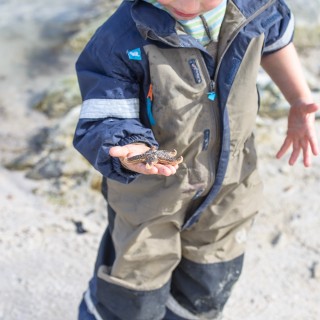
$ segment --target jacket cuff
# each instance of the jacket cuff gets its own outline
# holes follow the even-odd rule
[[[142,135],[135,135],[123,139],[119,141],[118,145],[121,146],[128,145],[126,144],[139,143],[143,143],[150,147],[154,146],[153,145],[151,142]],[[156,145],[157,147],[157,144]]]

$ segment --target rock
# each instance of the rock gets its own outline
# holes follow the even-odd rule
[[[71,148],[65,149],[62,154],[61,156],[57,155],[61,161],[61,171],[64,176],[70,176],[68,177],[76,176],[80,176],[84,177],[88,176],[91,168],[91,166],[73,147]]]
[[[35,109],[44,113],[51,118],[57,118],[62,116],[66,114],[70,110],[81,103],[81,99],[78,85],[76,76],[62,79],[55,84],[34,107]]]
[[[26,170],[26,177],[35,180],[48,180],[53,179],[57,192],[67,193],[69,189],[73,188],[75,184],[79,183],[79,179],[83,181],[89,181],[89,186],[96,190],[100,190],[101,179],[101,175],[95,171],[89,163],[77,152],[73,146],[73,138],[76,125],[78,121],[81,106],[76,106],[66,113],[52,128],[44,130],[42,129],[33,137],[29,143],[32,148],[28,148],[26,152],[20,155],[10,163],[6,167],[13,170]],[[59,182],[56,181],[58,178]]]
[[[41,159],[40,160],[32,169],[27,172],[26,177],[31,179],[38,180],[56,178],[61,176],[62,175],[61,166],[61,160],[57,160],[53,159],[49,154],[49,156]]]
[[[28,146],[27,151],[19,155],[3,165],[8,169],[13,170],[24,170],[28,169],[32,167],[42,158],[43,158],[46,152],[44,149],[49,137],[50,132],[52,129],[46,127],[40,129],[36,135],[32,136],[29,140],[27,144]]]
[[[309,26],[299,26],[295,28],[294,42],[298,49],[304,48],[317,47],[319,48],[320,40],[320,25],[313,26],[307,25]]]
[[[259,91],[260,97],[260,102],[259,117],[268,117],[273,119],[277,119],[287,117],[289,110],[290,106],[279,89],[262,68],[258,75],[257,82],[257,86]],[[305,62],[304,72],[306,80],[310,88],[315,101],[319,101],[320,93],[319,84],[320,64],[314,64],[315,58],[313,57],[307,63]],[[320,112],[315,116],[320,117]]]
[[[271,235],[271,237],[270,242],[273,247],[279,247],[277,246],[284,247],[287,245],[288,241],[287,236],[283,230],[278,230],[278,231]]]
[[[94,169],[92,169],[90,173],[90,185],[91,189],[98,191],[100,191],[101,190],[102,176],[99,172]]]
[[[82,234],[87,233],[87,231],[83,226],[83,225],[82,221],[80,221],[72,220],[73,224],[74,223],[77,235],[78,234]]]
[[[99,14],[99,16],[84,23],[82,27],[79,31],[69,38],[66,45],[76,52],[80,52],[83,49],[98,27],[102,25],[112,14],[120,4],[120,0],[109,0],[104,3],[104,8],[101,8],[102,13]]]
[[[39,153],[31,152],[29,153],[25,153],[15,158],[4,165],[7,169],[12,170],[23,171],[31,168],[43,157],[42,153]]]
[[[71,109],[51,130],[43,148],[43,156],[26,175],[29,178],[38,180],[55,178],[63,176],[86,176],[90,170],[90,166],[86,160],[75,150],[72,143],[75,129],[79,117],[80,109],[80,105]],[[28,153],[25,158],[32,156]]]
[[[311,273],[311,278],[316,279],[320,279],[320,264],[317,262],[313,262],[313,263],[310,269]]]
[[[98,27],[108,18],[106,17],[101,17],[96,20],[90,22],[83,28],[72,36],[68,41],[67,44],[73,51],[77,52],[81,52]]]
[[[56,125],[52,129],[51,133],[48,135],[47,144],[50,148],[51,151],[55,150],[59,150],[67,148],[72,147],[74,132],[79,118],[81,106],[79,105],[70,110],[64,117],[60,118]]]

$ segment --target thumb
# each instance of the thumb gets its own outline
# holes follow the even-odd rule
[[[119,146],[114,146],[116,147],[111,147],[109,151],[110,156],[115,157],[126,157],[129,152],[128,148],[124,146],[123,147]]]

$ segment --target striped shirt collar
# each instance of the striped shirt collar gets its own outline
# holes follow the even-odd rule
[[[205,46],[212,41],[217,42],[221,26],[226,10],[227,0],[223,0],[220,5],[213,9],[193,19],[189,20],[178,20],[178,22],[183,28],[186,33],[192,36],[197,40],[203,45]],[[163,6],[155,0],[143,0],[149,3],[162,10],[166,10],[164,6]]]

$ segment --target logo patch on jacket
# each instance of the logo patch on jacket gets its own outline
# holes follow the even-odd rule
[[[189,65],[191,69],[194,79],[197,84],[200,84],[202,81],[202,79],[200,71],[196,61],[196,59],[190,59],[189,61]]]
[[[130,60],[142,60],[141,52],[140,48],[135,48],[137,49],[128,50],[127,53]]]

